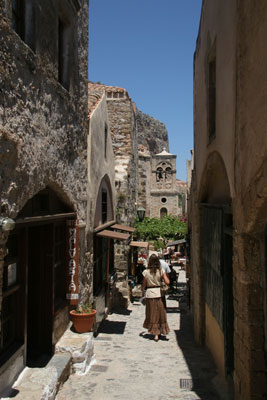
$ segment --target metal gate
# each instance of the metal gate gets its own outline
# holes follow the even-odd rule
[[[233,297],[233,283],[232,260],[233,251],[232,248],[232,215],[229,207],[205,205],[203,215],[203,235],[202,239],[203,247],[204,279],[204,285],[205,301],[212,313],[224,334],[225,344],[225,372],[227,377],[231,379],[234,367],[234,355],[233,340],[234,320]]]
[[[222,213],[222,209],[204,207],[203,234],[203,250],[204,272],[204,287],[205,299],[208,306],[222,330],[223,330],[223,280],[221,268],[222,264],[222,221],[223,217]]]

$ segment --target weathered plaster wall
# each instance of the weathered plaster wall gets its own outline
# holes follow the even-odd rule
[[[190,193],[191,209],[190,221],[192,219],[192,257],[194,261],[192,265],[192,271],[193,277],[192,286],[194,301],[196,307],[194,315],[196,327],[196,336],[200,341],[203,334],[202,326],[204,313],[201,283],[202,275],[201,268],[200,219],[199,201],[209,201],[213,202],[224,201],[224,187],[212,195],[213,184],[221,180],[220,173],[217,173],[216,165],[222,165],[217,160],[217,153],[226,167],[227,178],[230,183],[231,198],[234,194],[234,165],[235,143],[234,131],[235,127],[235,27],[235,2],[227,1],[227,5],[217,0],[203,2],[201,18],[194,60],[194,177]],[[216,47],[216,136],[210,143],[208,136],[208,64],[210,53]],[[213,183],[209,181],[212,174],[214,175]]]
[[[231,197],[234,197],[234,166],[235,144],[234,140],[235,120],[235,51],[236,41],[235,22],[236,8],[235,1],[227,0],[223,3],[219,0],[203,1],[202,13],[195,53],[194,70],[194,136],[195,162],[197,166],[197,189],[199,194],[202,186],[202,178],[204,174],[206,166],[206,161],[209,154],[219,149],[220,154],[227,168],[227,174],[230,180]],[[216,77],[220,77],[216,81],[216,138],[209,143],[208,134],[208,60],[214,46],[216,46]]]
[[[267,192],[266,188],[267,170],[266,156],[267,152],[266,135],[266,78],[267,56],[265,42],[267,31],[267,7],[264,1],[254,2],[250,0],[224,3],[206,0],[203,4],[201,21],[195,57],[194,92],[195,114],[195,161],[190,197],[190,226],[192,227],[191,262],[192,275],[191,280],[196,337],[201,341],[204,337],[203,322],[204,309],[203,305],[203,269],[201,265],[201,214],[200,201],[218,202],[226,192],[230,193],[222,200],[232,198],[232,204],[234,228],[233,233],[233,284],[234,306],[234,385],[235,399],[262,399],[266,397],[267,386],[266,371],[267,324],[266,265],[266,237],[265,233],[267,218]],[[216,138],[207,146],[207,101],[206,74],[207,57],[209,45],[216,36],[217,84],[217,122]],[[218,183],[221,177],[221,181],[229,181],[229,188]],[[209,338],[212,333],[212,327],[208,332]],[[219,357],[218,366],[223,358]]]
[[[109,125],[105,91],[95,85],[89,83],[88,87],[89,95],[89,122],[88,145],[88,193],[87,216],[87,231],[86,231],[88,247],[88,252],[87,256],[89,261],[89,284],[88,289],[90,298],[92,298],[93,268],[93,229],[102,224],[101,217],[101,200],[99,197],[103,185],[107,186],[107,193],[110,194],[108,205],[108,214],[107,221],[111,220],[115,218],[115,180],[114,157],[111,137],[109,130]],[[105,153],[105,129],[107,131],[106,154]]]
[[[100,101],[90,117],[90,121],[88,141],[88,231],[92,231],[96,226],[96,221],[95,216],[97,205],[97,198],[99,191],[101,182],[104,178],[110,182],[112,196],[111,201],[112,209],[108,210],[108,220],[112,220],[115,214],[114,210],[115,204],[115,180],[114,157],[111,137],[109,131],[109,125],[105,94],[103,94]],[[105,126],[107,129],[107,136],[106,157],[105,155]],[[101,226],[101,220],[99,215],[97,224]]]
[[[223,4],[217,0],[213,1],[205,0],[202,6],[202,12],[194,60],[194,158],[193,162],[194,168],[190,193],[189,216],[189,223],[191,239],[190,281],[192,297],[192,307],[194,318],[195,337],[201,343],[206,343],[210,349],[220,371],[224,376],[224,348],[223,333],[210,312],[205,302],[204,285],[204,273],[202,240],[203,234],[201,202],[217,204],[228,204],[235,195],[235,181],[234,177],[235,155],[235,110],[236,32],[235,28],[236,8],[235,1],[228,1]],[[211,55],[215,56],[216,60],[216,136],[210,140],[208,128],[209,92],[209,82],[208,67]],[[215,345],[216,341],[221,345],[218,349]]]
[[[221,376],[225,377],[225,371],[224,364],[225,360],[224,353],[224,335],[212,313],[207,305],[205,307],[205,322],[206,330],[205,343],[213,355],[221,375]]]
[[[267,198],[267,179],[266,106],[267,98],[265,89],[267,84],[266,72],[267,62],[266,43],[267,25],[267,6],[265,1],[254,2],[247,0],[243,2],[237,1],[238,8],[237,31],[238,36],[237,69],[238,74],[237,87],[237,102],[238,106],[237,123],[236,178],[236,191],[239,195],[236,200],[234,211],[236,232],[234,254],[234,266],[236,273],[234,285],[236,294],[236,320],[235,341],[239,351],[236,351],[236,397],[242,399],[257,398],[266,398],[267,388],[266,360],[267,338],[267,293],[266,250]]]

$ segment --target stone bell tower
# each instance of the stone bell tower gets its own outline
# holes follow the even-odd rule
[[[152,173],[151,180],[150,203],[150,217],[156,217],[160,218],[164,215],[178,215],[178,193],[176,185],[176,155],[168,153],[164,147],[162,152],[152,156]]]

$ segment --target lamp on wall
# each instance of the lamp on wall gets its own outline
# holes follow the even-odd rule
[[[9,231],[13,230],[15,226],[15,222],[14,220],[7,217],[0,217],[0,231]]]
[[[141,222],[142,222],[145,216],[145,209],[142,207],[138,207],[137,210],[137,215],[140,223]]]

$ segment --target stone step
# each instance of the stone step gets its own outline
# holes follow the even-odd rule
[[[56,345],[55,353],[46,366],[41,368],[32,368],[26,367],[19,376],[17,380],[10,389],[3,393],[1,399],[4,400],[15,398],[18,400],[54,400],[60,387],[69,377],[72,373],[85,374],[94,358],[93,332],[79,334],[74,332],[68,328],[64,334]]]
[[[67,380],[71,372],[71,353],[59,353],[54,355],[46,366],[42,368],[32,368],[26,367],[20,375],[7,397],[1,397],[4,399],[15,398],[19,400],[23,399],[32,400],[53,400],[55,398],[60,386]]]

